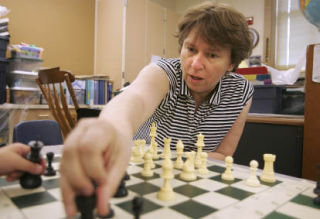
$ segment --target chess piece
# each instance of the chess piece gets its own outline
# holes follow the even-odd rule
[[[221,177],[223,180],[232,181],[234,180],[234,176],[232,174],[232,170],[233,158],[230,156],[226,156],[225,161],[226,167],[225,171],[221,176]]]
[[[195,171],[192,156],[192,152],[185,152],[187,159],[184,164],[183,167],[182,171],[179,176],[182,180],[188,181],[192,181],[196,179]]]
[[[113,197],[118,197],[116,198],[123,197],[124,197],[128,195],[128,191],[126,187],[125,178],[125,176],[124,176],[121,181],[116,192]]]
[[[150,146],[147,151],[146,153],[150,153],[151,155],[150,161],[150,165],[151,169],[154,169],[156,166],[154,162],[153,161],[153,147]]]
[[[200,132],[197,136],[198,139],[197,140],[196,144],[195,144],[197,148],[197,151],[195,159],[195,163],[194,163],[196,168],[200,168],[202,160],[201,159],[202,148],[204,147],[204,137]]]
[[[56,175],[56,171],[54,169],[52,165],[52,162],[54,157],[54,153],[52,152],[48,152],[46,155],[48,164],[44,174],[46,176],[54,176]]]
[[[198,170],[198,173],[202,175],[206,175],[210,172],[209,171],[207,168],[207,160],[208,154],[205,152],[201,152],[201,157],[200,155],[201,163],[201,164]]]
[[[42,183],[41,175],[36,175],[26,172],[20,177],[20,179],[19,181],[22,188],[27,189],[33,189],[39,187]],[[27,156],[27,159],[35,163],[40,163],[41,160],[40,151],[43,145],[41,145],[39,141],[33,141],[29,143],[29,145],[31,148],[31,150]]]
[[[251,172],[249,178],[245,181],[246,185],[253,187],[257,187],[260,186],[260,182],[257,177],[256,175],[256,171],[258,167],[258,162],[256,160],[252,160],[250,163],[250,168]]]
[[[162,168],[163,172],[162,171],[161,177],[164,179],[164,183],[160,190],[157,194],[157,198],[160,200],[165,201],[169,201],[174,199],[175,198],[175,194],[171,186],[169,181],[173,178],[172,169],[173,171],[173,165],[171,160],[167,157],[163,162],[162,164]]]
[[[125,173],[124,180],[130,180],[130,176],[127,171]]]
[[[154,173],[151,168],[152,156],[153,155],[149,152],[147,152],[146,154],[145,152],[144,158],[145,162],[144,163],[144,168],[141,172],[141,175],[147,177],[152,177]]]
[[[141,157],[143,157],[145,153],[146,141],[145,139],[140,139],[140,145],[141,153]]]
[[[139,145],[139,140],[135,140],[134,142],[133,140],[134,146],[132,154],[131,161],[135,163],[142,163],[143,161],[141,154],[141,151]]]
[[[159,156],[164,159],[168,157],[170,160],[171,156],[172,158],[170,145],[171,141],[171,138],[164,138],[164,146],[162,154]]]
[[[182,169],[183,167],[184,161],[183,163],[182,157],[184,146],[182,141],[180,140],[178,140],[176,147],[176,152],[177,156],[176,160],[174,164],[174,168],[178,169]]]
[[[313,203],[316,205],[320,205],[320,164],[316,167],[318,167],[318,179],[316,187],[313,191],[317,196],[313,199]]]
[[[156,140],[155,142],[155,137],[157,136],[156,132],[157,126],[156,128],[155,122],[153,122],[151,127],[150,128],[151,146],[150,144],[150,148],[151,147],[153,151],[152,156],[153,154],[153,159],[159,159],[158,150],[158,146]]]
[[[132,209],[134,213],[135,217],[135,219],[139,219],[140,217],[140,215],[143,210],[143,198],[141,197],[135,197],[132,202]]]
[[[276,155],[270,154],[265,154],[263,155],[264,161],[264,169],[263,169],[261,177],[260,176],[261,181],[269,183],[272,183],[276,181],[274,171],[273,165],[276,158]]]
[[[318,182],[317,180],[317,185],[315,189],[313,190],[314,192],[317,196],[313,199],[313,203],[317,205],[320,205],[320,179]]]
[[[81,214],[81,219],[94,219],[94,211],[96,204],[96,195],[94,192],[92,195],[88,196],[80,195],[76,196],[75,201],[78,210]]]

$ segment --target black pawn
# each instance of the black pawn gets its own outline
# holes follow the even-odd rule
[[[41,186],[42,182],[41,176],[40,175],[36,175],[25,172],[20,179],[20,185],[25,189],[33,189],[38,187]],[[40,155],[40,151],[42,147],[43,146],[39,144],[38,141],[36,141],[31,143],[30,144],[31,150],[29,154],[27,155],[27,159],[35,163],[40,163],[41,159]]]
[[[125,177],[123,177],[117,190],[114,196],[115,197],[124,197],[128,195],[128,190],[127,192],[125,181]]]
[[[48,165],[45,171],[44,175],[47,176],[54,176],[56,175],[56,171],[54,169],[52,165],[52,162],[54,157],[54,153],[53,152],[49,152],[46,154]]]
[[[81,214],[81,219],[93,219],[94,217],[94,210],[96,203],[96,197],[95,192],[93,195],[89,196],[80,195],[76,196],[75,203],[76,201],[77,208],[78,210]]]
[[[128,173],[126,171],[124,178],[126,180],[130,180],[130,177]]]
[[[143,198],[141,197],[135,197],[132,202],[132,209],[134,213],[135,219],[139,219],[142,211],[143,211]]]

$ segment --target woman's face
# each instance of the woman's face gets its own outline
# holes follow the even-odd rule
[[[208,97],[219,81],[222,76],[228,71],[232,71],[234,66],[231,62],[231,52],[229,48],[223,48],[218,45],[214,44],[209,45],[199,36],[195,30],[192,30],[186,38],[183,43],[180,56],[181,60],[183,75],[184,79],[188,86],[193,96]]]

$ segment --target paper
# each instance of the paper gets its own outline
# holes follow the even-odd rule
[[[314,48],[313,63],[312,80],[313,82],[320,83],[320,45],[315,45]]]

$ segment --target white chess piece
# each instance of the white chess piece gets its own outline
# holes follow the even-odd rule
[[[260,182],[257,177],[256,175],[256,171],[258,167],[258,162],[256,160],[252,160],[250,163],[250,170],[251,172],[249,178],[245,181],[246,185],[253,187],[256,187],[260,186]]]
[[[208,154],[206,152],[202,152],[201,155],[201,164],[199,170],[198,168],[198,173],[202,175],[206,175],[210,172],[209,171],[207,168],[207,160]]]
[[[155,124],[155,122],[153,122],[150,128],[150,132],[151,142],[150,148],[151,146],[153,150],[153,159],[159,159],[158,150],[158,145],[156,141],[155,142],[155,138],[157,135],[156,131],[157,129],[157,128]]]
[[[141,172],[141,175],[147,177],[152,177],[154,173],[151,168],[152,154],[148,152],[146,152],[144,156],[144,160],[145,160],[144,164],[144,168]]]
[[[171,160],[167,157],[163,162],[162,164],[162,168],[163,172],[162,172],[161,176],[164,180],[164,183],[160,190],[157,194],[157,198],[160,200],[165,201],[169,201],[174,199],[175,197],[175,193],[172,188],[169,181],[173,178],[173,172],[172,174],[173,165]]]
[[[269,183],[272,183],[276,181],[274,171],[273,165],[276,158],[276,155],[270,154],[265,154],[263,155],[264,161],[264,168],[261,177],[260,176],[261,181]]]
[[[184,163],[182,159],[183,150],[184,146],[182,141],[180,140],[178,140],[176,147],[176,152],[177,156],[176,160],[174,164],[174,168],[178,169],[182,169],[183,167],[183,163]]]
[[[187,152],[185,153],[187,158],[183,166],[183,169],[179,176],[182,180],[189,181],[191,181],[196,180],[197,176],[196,177],[195,172],[193,160],[192,156],[193,156],[191,152]]]
[[[195,159],[195,163],[194,163],[196,168],[200,168],[202,160],[201,159],[202,148],[204,147],[204,137],[200,132],[197,136],[198,139],[197,140],[196,144],[195,144],[197,148],[197,151]]]
[[[139,140],[135,140],[134,142],[133,140],[134,146],[132,154],[131,161],[135,163],[139,163],[143,162],[143,161],[140,148],[139,145]]]
[[[154,169],[156,165],[155,164],[153,160],[153,147],[150,146],[147,151],[146,153],[150,153],[151,154],[150,165],[152,169]]]
[[[171,152],[170,144],[171,142],[171,138],[164,138],[164,146],[162,154],[159,156],[164,159],[167,158],[171,159],[170,158],[172,157]]]
[[[225,159],[226,168],[225,172],[221,175],[221,177],[223,180],[232,181],[234,180],[234,176],[232,174],[232,170],[233,158],[231,156],[227,156]]]

